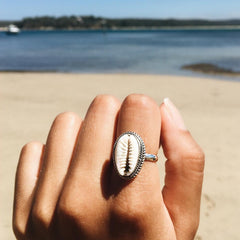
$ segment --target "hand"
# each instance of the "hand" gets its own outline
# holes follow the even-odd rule
[[[57,116],[50,130],[46,145],[36,142],[30,143],[24,146],[21,153],[16,175],[13,221],[13,229],[18,240],[27,239],[66,239],[81,239],[110,240],[114,239],[139,240],[192,240],[198,228],[201,192],[204,166],[204,154],[186,129],[178,110],[167,98],[160,107],[151,99],[143,95],[129,95],[122,104],[112,96],[99,96],[94,99],[83,122],[75,113],[63,113]],[[111,160],[113,145],[117,136],[126,131],[133,131],[139,134],[145,142],[146,152],[156,154],[161,143],[166,159],[166,173],[164,186],[161,191],[159,176],[159,171],[156,163],[145,161],[141,170],[135,179],[128,181],[120,179],[113,168]]]

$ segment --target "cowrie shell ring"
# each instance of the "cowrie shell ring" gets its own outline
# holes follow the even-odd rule
[[[146,153],[145,150],[145,145],[142,139],[137,133],[133,132],[125,132],[119,136],[114,145],[113,152],[113,161],[114,167],[120,177],[124,179],[129,180],[137,176],[137,175],[140,171],[142,167],[144,160],[156,162],[159,158],[155,155]]]

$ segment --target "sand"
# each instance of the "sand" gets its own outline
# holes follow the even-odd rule
[[[0,180],[0,238],[5,240],[14,239],[11,228],[11,221],[15,171],[19,153],[22,146],[27,142],[34,140],[45,142],[47,133],[52,121],[57,114],[64,111],[73,111],[84,117],[87,107],[96,94],[112,94],[121,99],[131,93],[143,93],[149,95],[160,104],[164,97],[169,97],[179,108],[189,129],[206,153],[206,164],[203,191],[200,228],[195,239],[215,239],[220,240],[233,239],[239,239],[240,193],[240,125],[240,82],[235,82],[187,77],[148,75],[106,75],[94,74],[90,75],[53,73],[0,73]],[[161,155],[159,163],[160,172],[163,177],[163,169],[164,159]]]

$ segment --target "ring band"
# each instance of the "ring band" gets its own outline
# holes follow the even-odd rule
[[[137,176],[137,175],[140,171],[142,167],[144,160],[154,162],[156,162],[158,159],[157,155],[149,154],[145,152],[145,146],[144,142],[140,136],[137,133],[128,131],[124,133],[119,136],[114,145],[113,152],[113,161],[114,167],[118,174],[121,178],[129,180]]]
[[[145,161],[149,161],[156,162],[158,161],[158,156],[157,155],[149,154],[145,153]]]

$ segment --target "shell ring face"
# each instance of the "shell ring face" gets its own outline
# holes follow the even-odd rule
[[[113,152],[113,160],[114,166],[119,176],[124,179],[130,179],[134,178],[138,174],[142,167],[143,163],[145,159],[145,147],[144,143],[142,139],[139,135],[134,132],[126,132],[119,136],[114,145]]]

